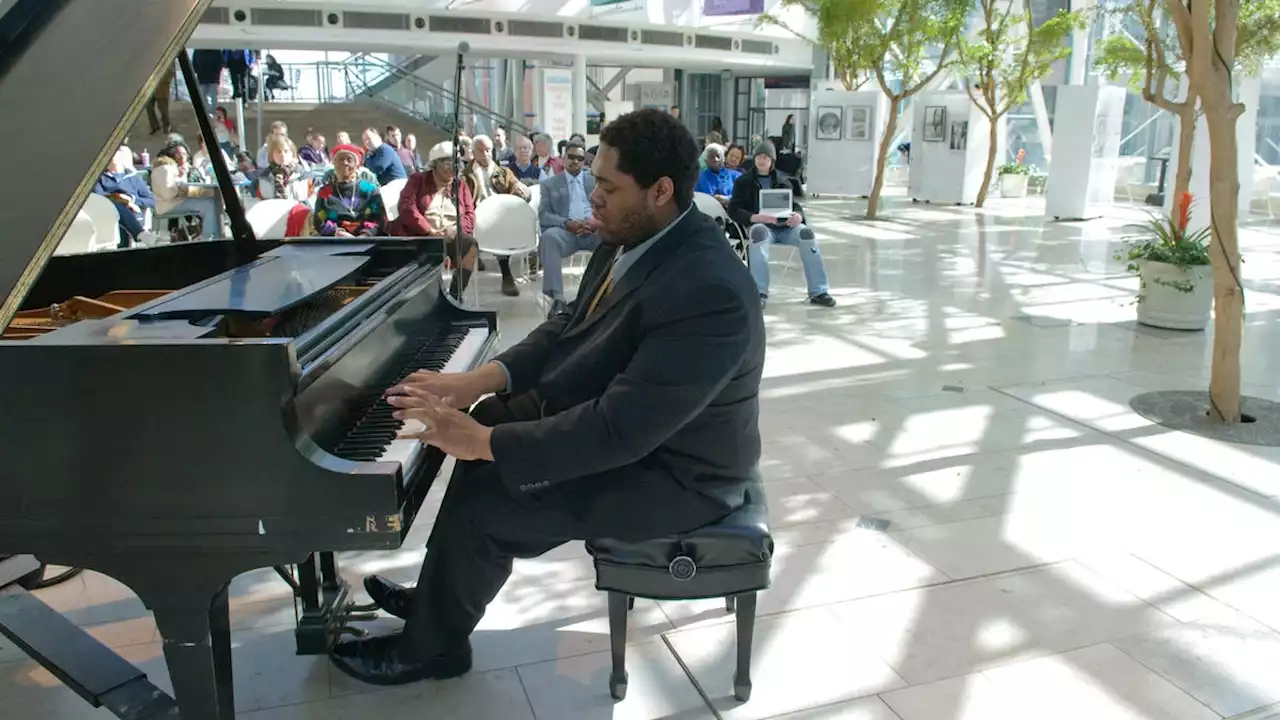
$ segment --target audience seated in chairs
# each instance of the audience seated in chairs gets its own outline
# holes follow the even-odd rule
[[[552,154],[552,137],[545,133],[536,133],[533,138],[534,162],[539,168],[539,181],[544,180],[563,171],[564,167],[562,158]]]
[[[742,146],[736,143],[728,144],[725,154],[725,167],[740,173],[744,172],[745,150]]]
[[[515,150],[513,156],[504,164],[515,176],[521,182],[526,185],[537,185],[540,179],[541,171],[537,164],[533,155],[533,142],[525,136],[518,136],[515,142]]]
[[[529,195],[524,186],[518,182],[510,171],[498,165],[493,159],[493,141],[485,135],[477,135],[473,141],[473,160],[467,164],[463,179],[477,205],[489,197],[498,194],[513,194],[527,200]],[[515,297],[520,293],[511,271],[509,258],[501,257],[498,261],[502,277],[501,290],[504,295]]]
[[[269,152],[269,143],[272,138],[280,136],[288,137],[288,129],[287,124],[281,121],[275,121],[271,123],[268,137],[256,155],[256,166],[259,168],[264,168],[270,163]]]
[[[729,207],[730,217],[748,228],[750,244],[749,253],[749,267],[757,286],[762,307],[768,299],[769,288],[768,246],[775,243],[793,246],[798,249],[807,284],[809,304],[832,308],[836,303],[830,295],[825,268],[813,233],[805,224],[805,216],[800,202],[803,192],[799,183],[795,178],[779,173],[774,166],[777,156],[774,144],[765,140],[756,147],[753,166],[735,181]],[[791,190],[793,211],[789,217],[782,219],[760,213],[760,190],[785,188]]]
[[[399,216],[390,229],[392,235],[415,237],[429,236],[444,237],[448,256],[452,258],[460,256],[461,262],[455,270],[449,292],[457,297],[461,297],[476,266],[477,245],[472,235],[475,223],[475,207],[469,187],[465,182],[459,184],[456,209],[452,193],[455,174],[452,142],[441,142],[429,149],[426,170],[411,175],[401,194],[399,204]]]
[[[154,209],[156,205],[155,197],[140,174],[126,171],[126,158],[130,151],[122,146],[109,161],[106,169],[100,176],[93,187],[92,192],[103,196],[112,201],[119,216],[120,238],[120,247],[128,247],[139,238],[144,229],[143,221],[145,209]]]
[[[541,198],[539,210],[539,223],[541,228],[540,257],[543,273],[542,292],[551,300],[550,317],[564,311],[567,306],[564,294],[562,271],[562,260],[580,251],[593,252],[599,244],[600,239],[592,219],[591,195],[596,184],[590,172],[585,171],[585,149],[580,143],[569,143],[566,148],[564,172],[556,174],[541,183]]]
[[[377,183],[361,176],[360,165],[362,158],[360,150],[352,145],[340,145],[333,150],[333,168],[326,172],[322,186],[317,194],[313,221],[316,235],[330,237],[385,236],[387,228],[386,212]]]
[[[309,170],[298,160],[293,142],[287,137],[275,136],[268,143],[270,162],[258,176],[256,184],[256,195],[261,199],[287,199],[305,203],[311,195],[312,183]]]
[[[326,138],[321,134],[317,133],[313,133],[308,136],[306,145],[299,152],[299,157],[310,165],[325,166],[330,164],[329,150],[326,145]]]
[[[401,129],[397,126],[389,125],[385,129],[385,138],[386,144],[392,147],[395,151],[404,169],[408,174],[417,171],[421,165],[416,160],[412,151],[406,147]]]
[[[207,183],[211,180],[191,164],[191,153],[186,144],[180,141],[167,144],[158,152],[151,171],[151,187],[156,200],[157,215],[183,215],[187,219],[199,217],[199,223],[181,222],[176,218],[169,220],[171,242],[182,242],[199,238],[207,239],[221,237],[221,213],[212,188],[192,186],[197,183]]]
[[[705,168],[701,170],[695,189],[696,192],[701,192],[714,197],[726,208],[733,193],[734,183],[742,173],[725,167],[724,162],[725,148],[721,145],[712,143],[706,146],[702,154],[702,162]]]
[[[208,178],[212,181],[214,177],[212,159],[205,142],[203,136],[198,134],[197,137],[198,148],[192,159],[192,163],[200,172],[204,177]],[[231,167],[231,159],[220,147],[218,151],[222,154],[225,165],[229,168]]]
[[[408,178],[408,174],[395,148],[384,142],[379,133],[375,129],[370,127],[363,132],[363,144],[367,153],[364,160],[365,166],[373,172],[379,185],[388,185],[392,180]]]

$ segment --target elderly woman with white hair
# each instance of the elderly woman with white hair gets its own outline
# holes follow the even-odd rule
[[[444,237],[447,255],[460,258],[449,292],[460,298],[475,268],[478,252],[476,242],[472,236],[475,225],[475,205],[467,183],[459,183],[456,204],[453,194],[455,171],[452,142],[442,142],[433,146],[428,153],[425,170],[411,174],[398,200],[399,218],[390,226],[390,235],[413,237]]]
[[[714,197],[726,208],[733,193],[734,183],[742,173],[725,167],[725,148],[721,145],[712,143],[705,147],[702,158],[706,166],[701,172],[695,187],[695,192],[700,192]]]

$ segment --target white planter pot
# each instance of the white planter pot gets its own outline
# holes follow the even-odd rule
[[[999,176],[1001,192],[1001,196],[1005,198],[1021,198],[1026,196],[1027,192],[1029,176],[1024,174],[1004,174]]]
[[[1166,263],[1143,260],[1140,264],[1140,296],[1137,308],[1137,319],[1139,323],[1155,327],[1183,330],[1203,330],[1209,322],[1213,299],[1211,266],[1195,266],[1185,269]]]

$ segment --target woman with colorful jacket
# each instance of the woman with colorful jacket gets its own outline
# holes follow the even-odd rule
[[[314,217],[314,224],[317,235],[331,237],[386,236],[387,217],[378,184],[361,176],[360,169],[363,154],[357,147],[344,144],[333,149],[333,168],[326,173],[323,185],[317,193]]]

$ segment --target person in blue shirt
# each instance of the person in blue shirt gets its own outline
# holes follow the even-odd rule
[[[534,147],[532,142],[528,137],[520,136],[516,139],[514,155],[503,165],[512,172],[523,185],[530,186],[539,184],[540,180],[541,170],[535,160],[533,154]]]
[[[710,195],[717,199],[726,208],[733,193],[734,182],[742,173],[725,167],[725,150],[723,146],[713,143],[707,145],[703,153],[703,160],[706,166],[701,172],[695,187],[695,191]]]
[[[119,216],[120,238],[119,247],[129,247],[132,240],[136,240],[144,230],[143,219],[145,211],[156,207],[155,198],[149,186],[140,174],[130,172],[124,167],[129,150],[121,148],[112,158],[92,189],[93,193],[106,197],[113,202]]]
[[[396,179],[404,179],[408,177],[406,170],[395,148],[383,141],[377,130],[368,127],[363,134],[363,142],[366,152],[363,165],[375,174],[379,186],[385,186]]]

